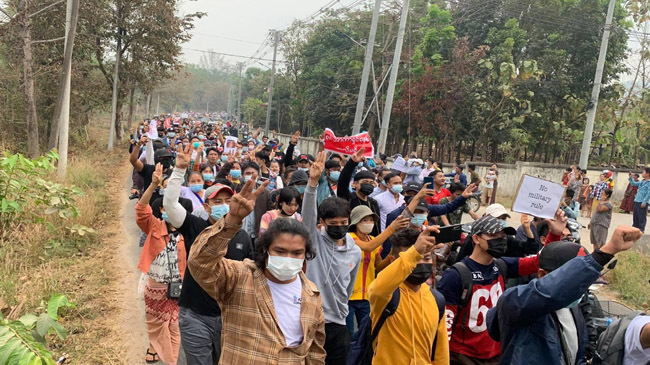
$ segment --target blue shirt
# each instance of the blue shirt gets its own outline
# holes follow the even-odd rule
[[[647,204],[650,200],[650,180],[642,180],[635,182],[630,176],[629,183],[638,188],[638,190],[634,200],[634,202],[643,203]]]
[[[467,186],[467,178],[465,174],[461,172],[459,175],[459,182],[466,186]],[[451,172],[453,173],[444,174],[445,177],[450,177],[454,178],[457,174],[455,172]]]

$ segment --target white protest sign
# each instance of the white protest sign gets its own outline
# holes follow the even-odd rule
[[[237,152],[237,144],[238,138],[233,136],[227,136],[225,139],[225,144],[223,152],[224,154],[228,154],[232,152]]]
[[[392,165],[391,164],[390,169],[393,169],[397,171],[406,173],[408,169],[407,162],[401,157],[397,157],[394,161]]]
[[[566,187],[561,184],[528,175],[523,175],[519,185],[519,188],[513,204],[512,211],[531,215],[535,217],[548,218],[552,219],[560,205]]]

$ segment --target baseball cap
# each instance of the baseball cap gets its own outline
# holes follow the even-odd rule
[[[420,199],[415,209],[416,210],[423,210],[427,213],[429,209],[429,205],[425,199]]]
[[[503,215],[507,215],[505,216],[511,217],[508,212],[503,205],[496,203],[492,204],[486,208],[485,214],[497,218],[501,217]]]
[[[368,206],[363,205],[359,205],[352,210],[350,216],[350,226],[354,225],[360,222],[363,218],[368,216],[372,216],[376,224],[379,220],[379,216],[372,211]]]
[[[406,184],[405,183],[403,190],[404,192],[411,191],[419,192],[422,189],[421,184],[419,184],[414,182],[410,182]]]
[[[555,241],[547,244],[541,251],[539,255],[539,267],[548,272],[552,271],[560,267],[572,259],[578,256],[586,256],[589,252],[581,245],[576,243],[563,241]]]
[[[471,235],[475,235],[483,233],[494,234],[502,231],[509,235],[516,235],[516,230],[512,227],[504,227],[501,220],[491,215],[486,215],[482,217],[475,221],[472,225]]]
[[[173,158],[173,155],[166,149],[158,149],[160,150],[156,150],[154,154],[154,159],[157,161],[161,159],[162,158]]]
[[[218,193],[225,189],[227,191],[234,195],[234,191],[229,187],[226,185],[220,184],[216,184],[211,186],[205,191],[205,194],[206,200],[214,198]]]

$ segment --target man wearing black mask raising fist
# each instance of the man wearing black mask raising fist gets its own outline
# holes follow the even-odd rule
[[[377,216],[380,216],[380,209],[378,204],[375,199],[370,197],[376,186],[376,178],[374,173],[370,171],[360,171],[354,175],[352,186],[356,191],[351,192],[346,188],[337,189],[337,196],[349,201],[351,210],[360,205],[368,206]],[[338,182],[338,187],[347,187],[349,184],[355,170],[359,163],[363,161],[363,155],[366,148],[362,148],[350,157],[341,172]],[[370,234],[373,236],[378,236],[380,232],[378,221],[374,226]]]

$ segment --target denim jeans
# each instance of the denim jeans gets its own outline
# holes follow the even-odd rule
[[[349,314],[346,318],[346,325],[351,335],[355,333],[355,316],[357,325],[361,323],[362,319],[370,313],[370,308],[368,300],[350,300],[348,303],[349,310]]]

